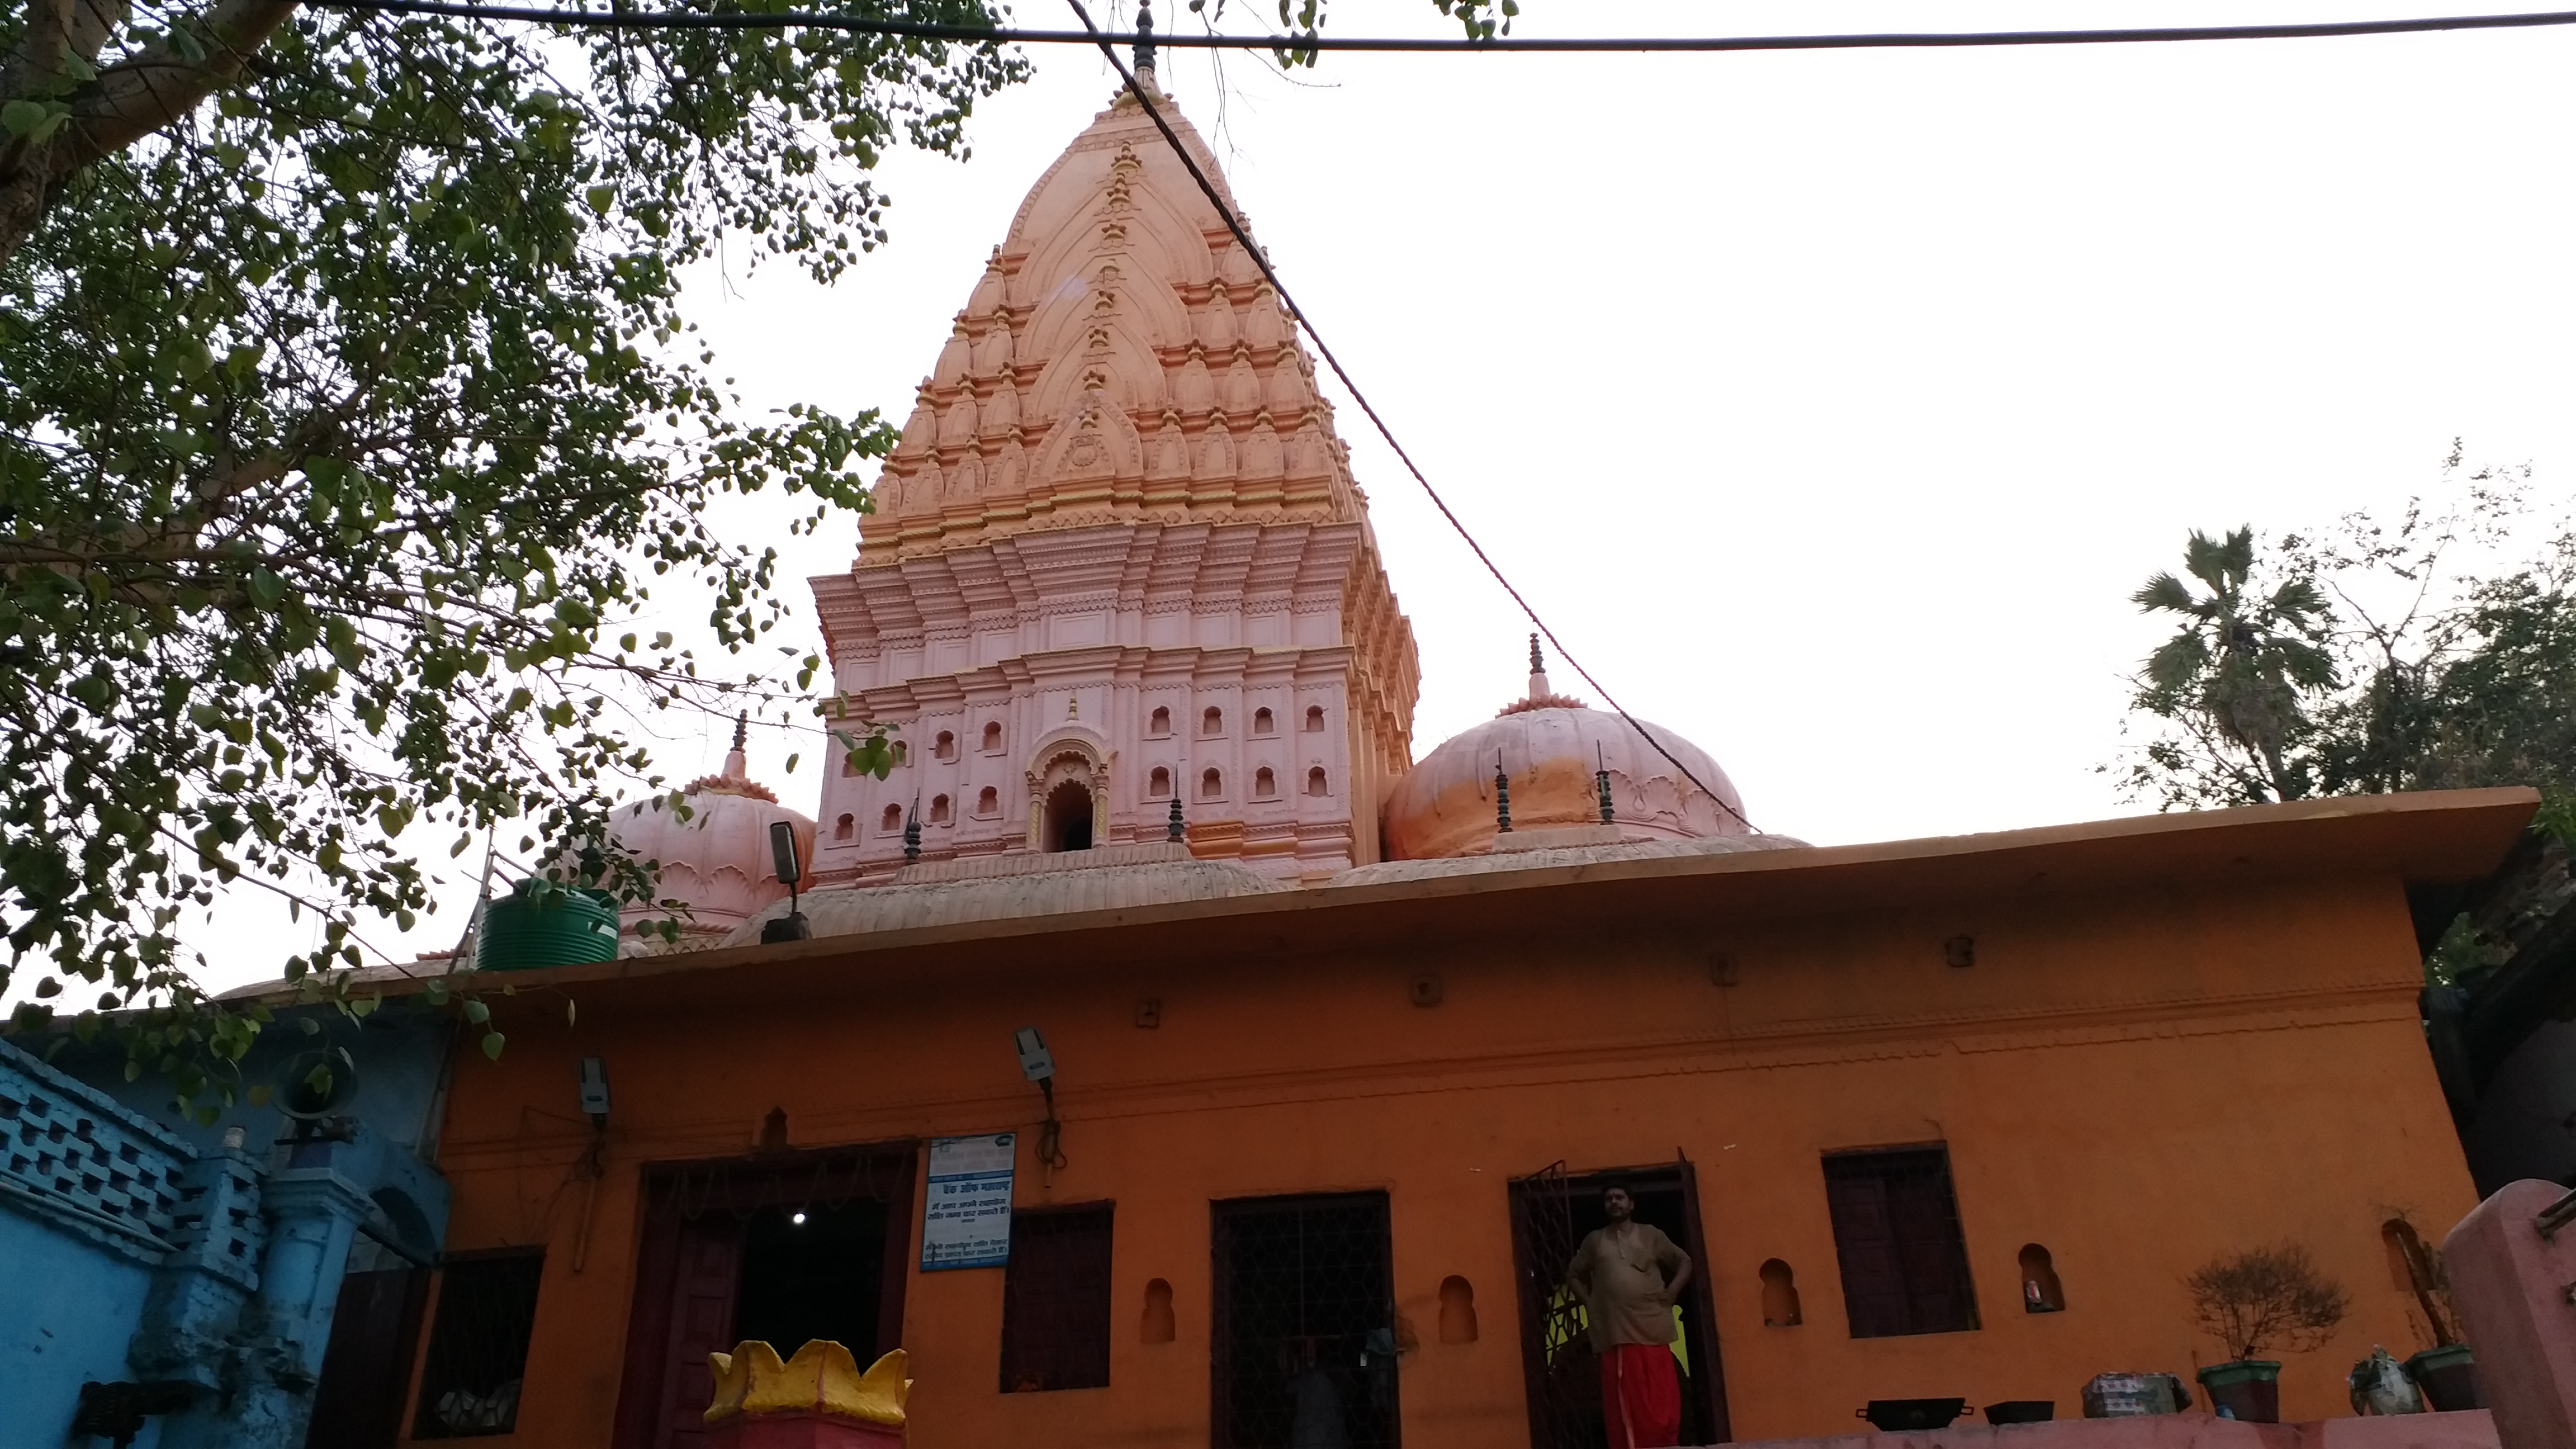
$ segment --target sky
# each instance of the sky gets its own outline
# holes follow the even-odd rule
[[[2305,41],[2035,49],[1666,56],[1333,56],[1290,81],[1256,58],[1165,54],[1164,87],[1209,139],[1281,276],[1435,485],[1591,674],[1635,714],[1693,739],[1726,767],[1760,827],[1825,844],[1999,830],[2140,812],[2099,769],[2119,757],[2128,675],[2165,632],[2126,600],[2197,529],[2301,529],[2435,487],[2455,437],[2474,462],[2529,463],[2543,498],[2564,499],[2576,472],[2572,147],[2576,29]],[[978,107],[968,162],[898,153],[881,168],[893,238],[827,290],[786,267],[703,269],[688,306],[752,412],[802,402],[902,417],[1021,197],[1115,90],[1097,53],[1041,49],[1034,80]],[[1417,756],[1520,693],[1529,628],[1342,393],[1327,383],[1424,665]],[[1524,0],[1519,34],[1694,34],[2240,23],[2434,13],[2433,3],[2083,4]],[[310,929],[236,902],[198,930],[218,986],[265,978]],[[855,518],[810,539],[783,537],[783,510],[746,501],[717,524],[778,543],[792,579],[849,567]],[[1426,0],[1330,0],[1335,34],[1453,34]],[[754,773],[807,811],[820,791],[812,741],[755,737]],[[692,729],[660,747],[675,777],[714,769],[727,739]],[[451,945],[464,915],[451,907],[406,936],[369,934],[398,954]],[[1023,24],[1067,23],[1045,0],[1021,0]],[[789,641],[818,641],[802,586]],[[1560,666],[1558,689],[1603,701]]]

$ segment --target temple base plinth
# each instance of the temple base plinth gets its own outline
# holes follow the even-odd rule
[[[709,1426],[704,1441],[709,1449],[901,1449],[905,1439],[900,1428],[845,1418],[810,1410],[785,1410],[734,1416]]]

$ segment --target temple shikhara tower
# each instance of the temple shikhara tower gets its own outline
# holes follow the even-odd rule
[[[917,810],[921,862],[1169,841],[1176,795],[1194,855],[1231,858],[1278,880],[1310,880],[1377,859],[1380,801],[1409,761],[1419,671],[1413,634],[1392,593],[1346,452],[1282,305],[1132,95],[1102,113],[1033,187],[965,304],[888,462],[851,571],[813,584],[832,669],[853,714],[897,726],[902,762],[885,781],[847,774],[826,781],[818,832],[818,880],[886,879],[906,861],[905,829]],[[1172,121],[1212,179],[1218,165],[1187,120]]]

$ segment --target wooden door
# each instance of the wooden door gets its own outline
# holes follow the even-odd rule
[[[715,1396],[709,1354],[732,1351],[736,1301],[741,1271],[741,1225],[729,1215],[711,1214],[681,1225],[674,1272],[670,1329],[662,1364],[661,1408],[652,1449],[695,1449],[707,1441],[702,1415]]]
[[[902,1143],[655,1166],[645,1170],[634,1294],[612,1443],[619,1449],[689,1449],[705,1439],[700,1414],[712,1399],[713,1381],[706,1357],[735,1347],[744,1263],[745,1224],[763,1212],[812,1202],[829,1206],[863,1199],[887,1206],[884,1270],[875,1307],[876,1347],[881,1351],[901,1344],[904,1289],[911,1270],[913,1195],[918,1163],[914,1144]]]
[[[308,1449],[389,1449],[396,1443],[409,1391],[430,1274],[426,1268],[408,1267],[347,1273],[341,1282],[307,1436]]]
[[[1713,1444],[1731,1441],[1731,1422],[1716,1324],[1713,1286],[1715,1269],[1706,1246],[1702,1203],[1693,1163],[1677,1150],[1687,1238],[1681,1245],[1694,1265],[1693,1281],[1684,1294],[1685,1323],[1693,1354],[1692,1379],[1684,1388],[1706,1415],[1705,1443]]]

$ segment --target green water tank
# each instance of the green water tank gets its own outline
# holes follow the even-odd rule
[[[616,959],[621,915],[612,895],[589,889],[550,890],[543,881],[521,881],[508,895],[487,904],[475,964],[481,970],[520,970]]]

